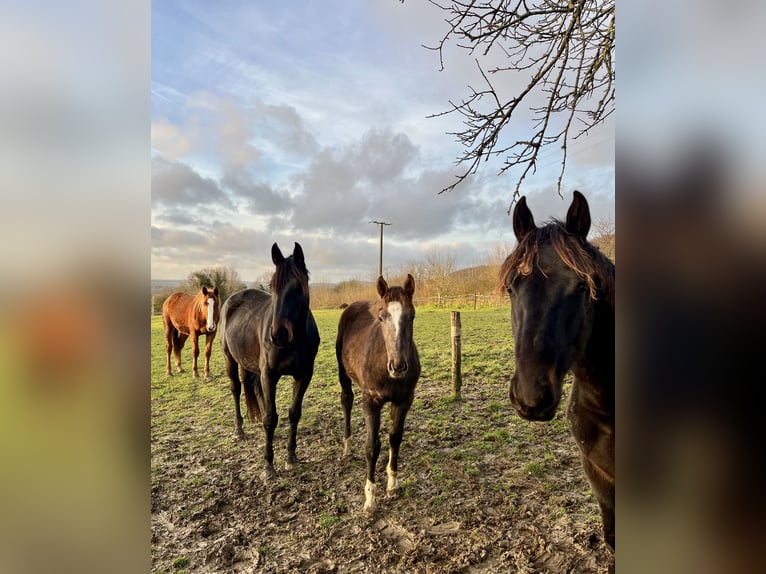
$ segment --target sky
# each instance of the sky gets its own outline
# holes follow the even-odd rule
[[[441,71],[438,53],[423,47],[436,45],[447,30],[443,13],[428,1],[376,1],[206,2],[152,2],[151,93],[152,198],[151,203],[151,273],[153,279],[185,279],[193,270],[220,265],[230,266],[247,282],[258,281],[272,272],[271,245],[276,242],[286,255],[300,242],[313,281],[370,280],[378,274],[379,226],[369,222],[384,220],[383,275],[433,255],[454,257],[456,268],[482,264],[497,246],[510,247],[515,243],[508,211],[516,181],[513,171],[498,177],[498,165],[483,164],[478,174],[448,193],[438,193],[462,171],[454,162],[463,149],[450,133],[462,129],[461,118],[454,114],[432,117],[469,94],[469,85],[478,86],[480,78],[473,56],[452,46],[445,52],[445,69]],[[552,217],[563,218],[576,188],[589,200],[593,220],[614,221],[614,130],[611,122],[571,144],[561,198],[555,189],[561,161],[557,149],[543,150],[535,177],[528,177],[522,188],[538,224]],[[499,88],[510,91],[523,84],[523,75],[505,74]],[[531,125],[522,117],[512,136],[522,137]]]

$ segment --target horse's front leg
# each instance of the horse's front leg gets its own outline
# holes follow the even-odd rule
[[[405,419],[413,400],[411,395],[406,402],[398,404],[392,403],[390,411],[391,419],[391,425],[389,435],[389,461],[386,469],[388,478],[387,487],[387,494],[392,496],[399,486],[399,482],[397,478],[399,451],[403,436],[404,425]]]
[[[198,366],[198,357],[200,352],[199,347],[199,333],[195,331],[191,335],[192,346],[193,364],[193,379],[199,379]]]
[[[205,380],[210,380],[210,359],[212,352],[212,347],[215,336],[215,333],[209,334],[206,334],[205,355],[205,363],[204,374]]]
[[[293,392],[292,403],[289,409],[290,431],[286,464],[288,470],[292,469],[298,462],[296,454],[297,438],[297,430],[299,422],[302,416],[302,404],[305,393],[313,375],[313,364],[308,371],[300,376],[295,378],[293,382]]]
[[[381,412],[382,405],[376,401],[372,400],[368,395],[364,395],[362,403],[367,430],[367,437],[365,453],[367,464],[367,475],[365,487],[365,501],[363,510],[370,514],[374,514],[377,508],[376,497],[375,470],[380,451],[381,445],[379,435]]]
[[[261,383],[263,394],[263,404],[264,408],[263,419],[263,425],[265,433],[264,460],[266,464],[262,476],[265,481],[275,477],[275,472],[273,466],[274,453],[273,446],[273,441],[274,433],[278,423],[278,416],[276,408],[276,386],[279,376],[265,368],[261,372]]]

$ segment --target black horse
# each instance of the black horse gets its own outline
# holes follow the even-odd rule
[[[245,289],[230,296],[222,306],[220,336],[236,412],[236,434],[244,439],[240,406],[240,387],[244,386],[248,414],[251,421],[262,421],[266,439],[264,457],[266,464],[264,478],[273,477],[273,438],[278,419],[276,408],[276,385],[282,375],[293,375],[293,398],[289,411],[290,431],[286,468],[291,468],[298,461],[295,453],[297,428],[302,412],[302,400],[313,375],[314,364],[320,341],[318,330],[309,306],[308,272],[301,246],[296,242],[292,256],[285,258],[275,242],[271,254],[276,268],[270,283],[271,293],[256,289]]]
[[[516,368],[510,383],[510,401],[521,417],[530,420],[546,421],[553,418],[562,394],[563,377],[570,369],[575,375],[567,410],[569,426],[580,450],[583,467],[601,509],[605,541],[613,550],[615,542],[614,510],[615,476],[614,464],[615,406],[615,354],[614,265],[595,247],[586,240],[591,222],[587,200],[576,190],[564,223],[555,220],[540,228],[536,226],[524,196],[518,201],[513,214],[513,227],[518,244],[502,265],[499,277],[500,285],[510,294]]]
[[[375,469],[381,446],[379,435],[382,407],[387,402],[391,403],[391,424],[389,436],[389,452],[387,493],[393,494],[399,486],[397,475],[399,450],[403,435],[405,418],[413,402],[415,387],[421,371],[417,348],[413,340],[413,324],[415,313],[412,298],[415,288],[414,278],[409,273],[403,287],[389,287],[382,276],[378,278],[376,286],[380,298],[375,302],[359,301],[351,304],[341,314],[336,342],[336,356],[338,363],[341,398],[344,414],[344,457],[350,456],[350,416],[354,398],[352,379],[361,387],[362,403],[367,431],[366,451],[367,469],[364,511],[373,514],[376,509]]]

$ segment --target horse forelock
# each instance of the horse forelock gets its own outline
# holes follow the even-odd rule
[[[543,227],[534,229],[521,239],[516,247],[502,264],[498,277],[498,289],[507,289],[511,282],[519,275],[524,276],[531,274],[535,266],[539,264],[539,247],[549,241],[563,263],[587,283],[591,300],[598,300],[600,292],[608,304],[614,308],[614,266],[600,250],[588,242],[583,242],[566,230],[563,223],[558,220],[554,220]]]
[[[385,308],[389,303],[396,302],[401,303],[402,308],[413,307],[412,299],[411,298],[403,287],[399,286],[394,286],[389,288],[384,297],[380,298],[381,305]]]
[[[270,282],[270,286],[272,293],[276,293],[284,289],[291,277],[296,279],[300,285],[304,295],[309,296],[309,289],[308,280],[309,282],[308,270],[301,269],[294,261],[293,256],[290,256],[277,266]]]

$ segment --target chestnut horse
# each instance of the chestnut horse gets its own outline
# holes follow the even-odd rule
[[[218,288],[210,288],[203,286],[198,293],[194,296],[181,292],[172,293],[165,301],[162,307],[162,314],[165,333],[167,359],[166,368],[167,375],[172,375],[171,366],[171,352],[175,355],[176,366],[179,373],[184,372],[181,362],[181,351],[188,337],[191,336],[193,360],[193,378],[198,379],[198,357],[200,353],[198,339],[200,335],[204,334],[206,338],[205,351],[205,380],[210,378],[209,365],[213,341],[216,334],[216,329],[220,315],[220,301]]]
[[[376,302],[357,301],[346,307],[340,317],[336,345],[336,356],[338,363],[341,398],[344,414],[344,458],[350,456],[350,415],[354,397],[351,383],[352,379],[361,387],[362,403],[367,431],[366,451],[367,471],[364,511],[373,514],[376,509],[375,469],[381,446],[379,435],[382,406],[391,401],[391,425],[389,435],[389,452],[387,494],[393,494],[398,487],[397,475],[399,450],[403,435],[405,417],[413,402],[415,388],[421,370],[417,348],[413,339],[413,325],[415,310],[412,301],[415,285],[413,277],[409,273],[403,287],[389,287],[382,276],[377,279],[376,287],[379,298]]]
[[[257,289],[245,289],[230,296],[225,302],[222,313],[221,342],[235,405],[236,434],[244,439],[240,406],[240,393],[243,385],[248,415],[252,422],[261,421],[265,432],[264,460],[266,464],[262,478],[269,479],[274,476],[273,461],[273,438],[278,419],[276,408],[276,386],[282,375],[293,375],[292,403],[289,409],[290,430],[286,468],[291,468],[297,463],[296,450],[297,427],[301,417],[303,397],[313,376],[314,364],[320,342],[319,333],[310,306],[308,275],[302,247],[296,242],[292,256],[285,258],[275,242],[270,253],[276,268],[270,282],[270,293]]]
[[[615,543],[615,391],[615,351],[614,264],[586,239],[591,222],[587,200],[576,190],[564,223],[554,220],[543,227],[537,228],[524,196],[516,204],[513,215],[513,228],[518,244],[502,265],[498,281],[510,294],[516,368],[510,382],[510,401],[521,417],[528,420],[546,421],[553,418],[562,395],[563,376],[571,369],[574,379],[567,409],[569,426],[579,448],[584,470],[600,507],[605,541],[613,550]]]

